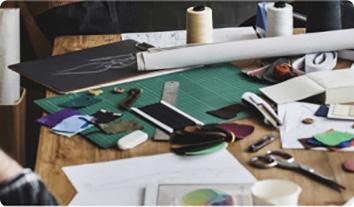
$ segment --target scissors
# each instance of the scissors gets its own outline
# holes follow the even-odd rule
[[[293,170],[303,174],[317,181],[326,186],[338,191],[345,190],[346,188],[335,181],[334,180],[322,175],[318,173],[313,169],[308,166],[295,162],[295,158],[291,155],[285,152],[281,151],[268,151],[265,155],[261,156],[258,156],[251,158],[250,163],[253,166],[259,168],[265,169],[270,168],[277,167],[290,170]]]

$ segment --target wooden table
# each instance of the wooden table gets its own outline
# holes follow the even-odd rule
[[[125,158],[170,152],[168,143],[159,143],[150,141],[130,151],[119,151],[115,149],[100,149],[92,144],[81,136],[76,136],[70,139],[61,137],[50,132],[47,127],[41,127],[40,136],[35,170],[42,178],[50,190],[56,197],[61,204],[68,204],[77,192],[62,171],[62,167],[86,163],[91,163]],[[260,170],[249,166],[248,161],[254,154],[247,153],[245,150],[249,144],[257,140],[262,136],[272,132],[277,133],[274,129],[267,128],[261,123],[254,119],[247,119],[236,122],[242,123],[246,123],[255,125],[256,129],[252,136],[229,147],[229,151],[259,179],[276,178],[289,179],[299,184],[303,189],[300,200],[300,204],[306,205],[310,205],[342,204],[350,198],[354,196],[354,173],[348,173],[342,170],[341,165],[343,161],[354,157],[354,152],[330,152],[299,150],[285,150],[296,157],[297,161],[311,166],[319,172],[327,176],[335,178],[337,182],[345,185],[348,189],[341,193],[332,190],[322,185],[294,172],[278,169]],[[75,36],[61,37],[56,39],[54,47],[53,55],[62,54],[68,52],[119,41],[120,35],[104,35],[102,36]],[[258,154],[270,150],[280,149],[280,141],[278,140],[262,150]],[[55,96],[55,93],[48,91],[47,97]]]

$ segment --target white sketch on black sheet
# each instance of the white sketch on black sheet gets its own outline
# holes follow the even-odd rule
[[[88,62],[80,65],[79,65],[54,73],[53,75],[59,76],[66,75],[83,75],[101,73],[108,71],[112,69],[120,69],[128,67],[133,65],[136,63],[136,59],[135,54],[131,53],[131,54],[120,55],[116,56],[112,56],[100,58],[90,59],[86,61]]]

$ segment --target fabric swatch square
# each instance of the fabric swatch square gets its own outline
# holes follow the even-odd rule
[[[55,126],[59,123],[65,119],[74,115],[80,115],[81,113],[77,110],[69,108],[67,108],[56,112],[42,117],[38,119],[37,120],[38,123],[46,126],[51,128]]]

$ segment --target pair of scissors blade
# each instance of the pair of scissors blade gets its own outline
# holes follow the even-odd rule
[[[322,175],[316,172],[315,171],[314,169],[307,167],[309,166],[304,165],[300,165],[299,168],[302,173],[307,176],[331,188],[338,191],[341,191],[346,189],[346,187],[338,183],[332,179]]]

